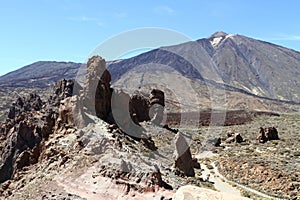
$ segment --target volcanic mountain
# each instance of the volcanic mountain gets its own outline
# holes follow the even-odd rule
[[[286,111],[300,103],[300,53],[296,51],[273,44],[236,34],[229,34],[222,32],[217,32],[207,38],[176,45],[158,48],[131,58],[112,62],[108,62],[108,69],[111,73],[114,87],[121,88],[132,93],[137,92],[143,92],[154,86],[162,86],[166,92],[166,100],[173,109],[190,110],[210,108],[225,109],[246,109]],[[77,73],[84,65],[77,63],[51,62],[38,62],[0,77],[0,86],[20,87],[44,87],[50,85],[61,78],[78,78]]]

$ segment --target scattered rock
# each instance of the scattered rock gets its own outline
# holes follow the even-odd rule
[[[228,137],[225,141],[225,143],[230,143],[234,142],[239,143],[243,142],[244,140],[240,134],[241,133],[228,132],[227,135]]]

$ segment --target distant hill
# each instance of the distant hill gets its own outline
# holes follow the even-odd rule
[[[39,61],[21,68],[17,70],[0,77],[0,86],[5,87],[40,87],[38,88],[48,87],[54,83],[58,80],[62,78],[71,79],[75,77],[79,68],[83,64],[79,63],[67,62],[43,61]]]

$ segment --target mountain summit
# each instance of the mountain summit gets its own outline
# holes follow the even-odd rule
[[[219,31],[221,32],[216,32],[208,38],[207,38],[210,42],[213,47],[215,48],[219,46],[220,43],[221,45],[221,41],[222,42],[226,39],[235,35],[224,33],[226,32]]]
[[[217,31],[219,32],[216,32],[209,37],[210,38],[224,37],[226,37],[228,34],[222,31]]]

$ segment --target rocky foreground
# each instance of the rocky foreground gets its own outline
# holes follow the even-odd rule
[[[110,75],[105,66],[105,62],[100,56],[95,56],[88,61],[86,80],[83,86],[78,85],[70,80],[61,80],[56,84],[50,97],[46,100],[35,94],[18,98],[10,108],[6,121],[0,127],[0,199],[7,199],[166,199],[188,199],[192,197],[217,197],[213,199],[233,199],[229,195],[195,187],[187,188],[181,186],[191,184],[212,189],[212,184],[199,177],[201,175],[200,164],[192,156],[189,145],[190,135],[167,126],[161,126],[164,107],[164,93],[158,89],[152,90],[149,96],[137,95],[131,96],[121,91],[114,90],[110,85]],[[161,146],[161,141],[153,140],[159,136],[172,138]]]

